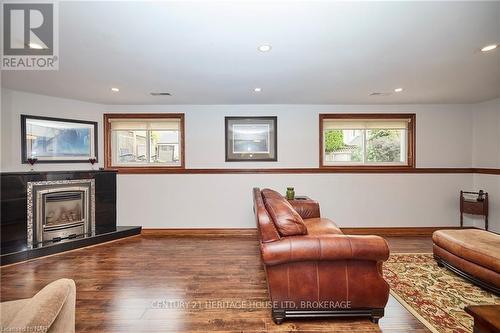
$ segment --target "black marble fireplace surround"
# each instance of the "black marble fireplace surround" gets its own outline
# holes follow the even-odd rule
[[[140,233],[142,227],[117,227],[116,222],[116,172],[104,170],[88,170],[86,171],[22,172],[1,173],[1,193],[0,197],[1,203],[0,228],[1,248],[1,265],[17,262],[81,247],[132,235]],[[38,248],[29,249],[27,239],[27,182],[70,180],[77,180],[79,179],[94,179],[95,183],[95,235],[90,237],[81,237],[64,242],[57,242]]]

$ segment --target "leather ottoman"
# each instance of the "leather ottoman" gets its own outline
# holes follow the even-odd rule
[[[500,235],[490,232],[478,229],[459,229],[457,230],[441,230],[433,232],[433,251],[434,257],[440,266],[444,266],[461,276],[467,279],[483,288],[500,295]]]

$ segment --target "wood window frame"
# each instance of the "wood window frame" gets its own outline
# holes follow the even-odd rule
[[[177,170],[180,171],[185,170],[185,118],[184,113],[106,113],[103,115],[104,127],[104,163],[105,169],[126,173],[140,173],[148,170],[158,172],[165,172]],[[112,166],[111,143],[111,119],[176,119],[180,120],[180,156],[181,162],[179,166],[156,166],[152,165],[136,166]]]
[[[411,170],[416,168],[416,113],[329,113],[327,114],[319,114],[319,169],[328,169],[340,171],[352,172],[357,170],[362,171],[370,171],[368,170],[379,171],[385,170],[390,171],[402,171]],[[323,135],[323,121],[329,119],[349,120],[364,119],[374,120],[381,119],[408,119],[409,121],[407,139],[407,163],[404,165],[325,165],[323,158],[323,144],[324,140]]]

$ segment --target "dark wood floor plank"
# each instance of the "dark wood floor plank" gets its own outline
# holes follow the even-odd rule
[[[264,304],[268,301],[265,275],[260,260],[258,242],[254,237],[185,237],[142,235],[1,268],[1,301],[30,297],[50,282],[63,277],[74,279],[77,285],[77,332],[86,332],[249,332],[429,332],[424,326],[391,297],[386,309],[386,315],[377,326],[366,319],[330,319],[289,321],[277,327],[272,321],[269,308],[254,306]],[[387,237],[392,252],[432,252],[432,243],[429,237]]]

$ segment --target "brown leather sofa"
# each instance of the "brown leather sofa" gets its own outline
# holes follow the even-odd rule
[[[265,267],[272,308],[272,317],[275,323],[279,324],[287,318],[302,317],[339,317],[350,316],[354,317],[367,316],[375,323],[384,315],[384,308],[388,300],[389,287],[382,274],[382,263],[389,258],[389,249],[385,240],[377,236],[345,236],[333,221],[321,217],[319,204],[312,200],[296,200],[288,201],[274,190],[253,188],[254,210],[260,238],[261,257]]]

